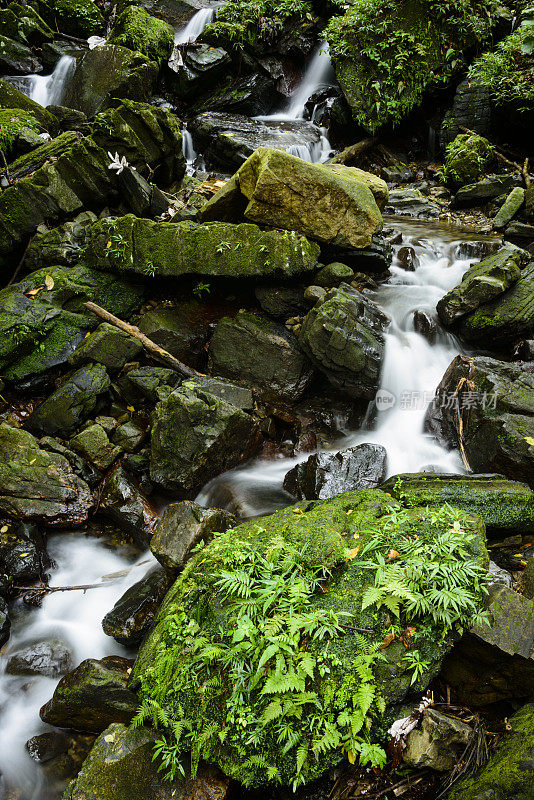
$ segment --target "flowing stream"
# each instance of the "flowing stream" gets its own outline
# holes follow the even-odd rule
[[[102,588],[95,588],[87,591],[59,592],[45,596],[40,608],[29,608],[20,600],[11,611],[12,625],[10,640],[0,653],[0,800],[6,799],[10,787],[17,790],[23,800],[40,800],[44,791],[43,773],[28,755],[25,744],[28,739],[51,728],[39,720],[39,709],[52,696],[57,680],[41,676],[18,676],[6,674],[5,669],[10,657],[28,645],[52,639],[60,640],[70,649],[74,666],[88,658],[99,659],[112,654],[128,655],[126,651],[111,638],[105,635],[101,626],[102,619],[129,586],[141,579],[154,561],[151,554],[140,557],[133,565],[131,560],[104,545],[100,541],[77,533],[50,536],[47,549],[56,566],[49,585],[58,587],[94,584],[101,584]]]
[[[48,105],[61,105],[65,95],[68,83],[76,68],[76,60],[75,56],[64,55],[59,59],[50,75],[31,75],[10,79],[16,86],[33,100],[44,107]]]
[[[388,459],[388,475],[426,470],[454,473],[464,471],[458,452],[444,450],[424,429],[424,417],[437,385],[453,358],[464,350],[457,339],[439,326],[432,341],[416,331],[414,323],[414,311],[424,311],[434,320],[437,301],[457,284],[474,259],[462,256],[461,241],[474,239],[457,230],[425,223],[395,221],[394,228],[403,233],[403,241],[395,246],[390,279],[371,296],[392,320],[388,330],[377,402],[370,405],[367,417],[368,421],[359,431],[348,431],[331,449],[340,450],[366,442],[380,444],[386,448]],[[307,454],[294,459],[283,458],[273,461],[257,460],[239,469],[227,472],[211,481],[197,497],[197,502],[207,506],[218,505],[251,517],[269,513],[289,503],[282,487],[283,479],[288,470],[298,462],[307,458]],[[398,258],[399,248],[411,245],[416,254],[416,267],[412,273],[403,269]]]

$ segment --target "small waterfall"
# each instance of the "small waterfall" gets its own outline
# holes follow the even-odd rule
[[[195,41],[209,23],[214,19],[214,8],[203,8],[198,11],[189,21],[187,25],[182,29],[175,32],[174,41],[176,45],[191,43]]]
[[[60,105],[64,97],[68,82],[75,69],[76,63],[76,57],[65,55],[60,58],[51,74],[47,76],[35,75],[27,76],[21,84],[21,90],[33,100],[43,106],[52,105]]]
[[[305,161],[315,164],[319,163],[323,163],[332,155],[332,147],[326,135],[326,129],[320,128],[321,136],[319,141],[305,144],[292,145],[287,148],[287,152],[300,158]]]
[[[297,89],[290,99],[289,107],[283,116],[287,119],[292,120],[304,119],[304,113],[305,105],[309,98],[319,89],[325,86],[331,85],[333,81],[333,70],[330,58],[328,43],[324,41],[319,44],[310,62]]]
[[[192,136],[184,123],[182,130],[182,150],[186,163],[186,174],[191,175],[195,173],[196,169],[205,170],[205,165],[204,161],[195,150]]]

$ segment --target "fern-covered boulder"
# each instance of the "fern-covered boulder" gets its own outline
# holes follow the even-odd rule
[[[318,502],[306,501],[217,535],[194,555],[166,597],[154,629],[141,651],[130,684],[139,689],[143,703],[137,720],[156,719],[166,735],[165,756],[168,764],[177,763],[181,753],[191,750],[193,768],[201,758],[217,764],[228,775],[251,787],[273,782],[296,786],[314,779],[347,754],[349,760],[377,766],[386,760],[381,745],[394,715],[387,708],[424,689],[450,649],[458,627],[473,622],[482,606],[488,558],[482,520],[450,507],[405,508],[381,490],[359,490]]]

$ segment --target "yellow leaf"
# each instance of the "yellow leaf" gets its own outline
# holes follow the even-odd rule
[[[20,556],[18,557],[22,558],[30,555],[30,553],[29,552],[25,552],[18,555]]]
[[[49,290],[53,289],[54,285],[54,281],[52,277],[53,276],[47,275],[45,278],[45,285],[47,289],[48,290]]]
[[[294,508],[292,509],[293,513],[298,514],[302,514],[303,512],[304,511],[300,508]]]
[[[347,510],[346,514],[349,515],[353,513],[353,509],[348,509],[350,510]]]
[[[127,406],[127,410],[131,412],[134,412],[135,410],[136,409],[132,406]]]
[[[354,559],[357,555],[359,550],[359,546],[358,546],[346,552],[346,560],[350,560]]]
[[[32,298],[33,297],[40,293],[45,287],[45,285],[43,284],[25,293],[25,296]]]
[[[104,740],[109,743],[114,741],[115,739],[114,735],[113,734],[109,734],[104,737]]]
[[[529,445],[534,446],[534,438],[532,437],[524,437],[525,440]]]
[[[348,759],[351,764],[355,764],[356,757],[356,753],[352,751],[348,750],[350,751],[347,751],[347,755]]]
[[[111,241],[108,241],[106,247],[106,249],[109,249],[111,247],[112,243]]]
[[[4,525],[0,530],[0,533],[4,533],[8,531],[9,529],[8,525]]]
[[[36,461],[36,457],[31,460],[29,462],[30,465],[34,463]]]

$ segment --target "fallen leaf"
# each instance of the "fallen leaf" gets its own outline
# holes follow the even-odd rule
[[[4,533],[8,531],[9,529],[8,525],[4,525],[0,530],[0,533]]]
[[[25,552],[18,555],[20,556],[18,557],[22,558],[30,555],[30,553],[29,552]]]
[[[113,734],[109,734],[104,737],[104,740],[109,743],[110,743],[116,740]]]
[[[534,446],[534,438],[532,437],[524,437],[525,440],[529,445]]]
[[[392,633],[388,633],[390,634],[387,634],[382,642],[379,647],[380,650],[387,648],[394,640],[396,636]]]
[[[45,288],[45,284],[43,284],[25,293],[25,296],[29,297],[33,297],[37,295]]]
[[[51,275],[47,275],[45,278],[45,285],[48,291],[54,288],[54,280]]]
[[[131,412],[134,412],[135,410],[136,409],[132,406],[127,406],[127,410]]]
[[[358,546],[346,552],[346,560],[350,560],[354,559],[357,555],[359,551],[359,546]]]
[[[400,553],[397,551],[393,549],[391,549],[388,558],[388,560],[392,561],[400,557]]]
[[[304,513],[302,509],[300,508],[293,508],[292,510],[294,514],[300,514]]]

